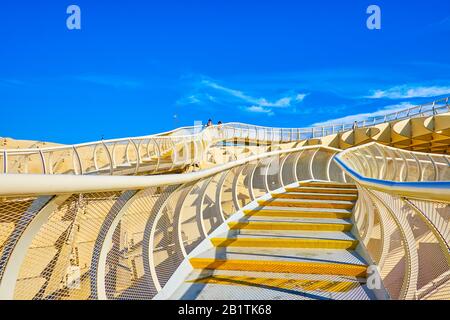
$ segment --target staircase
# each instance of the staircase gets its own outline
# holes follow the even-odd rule
[[[244,211],[244,217],[237,221],[229,223],[229,231],[210,240],[214,247],[189,260],[194,269],[170,299],[227,299],[231,300],[258,299],[375,299],[374,294],[365,286],[367,265],[363,258],[355,251],[358,242],[351,232],[353,226],[351,220],[352,210],[358,195],[356,187],[352,184],[329,182],[305,182],[296,187],[289,188],[283,193],[272,193],[270,199],[259,201],[256,209]]]

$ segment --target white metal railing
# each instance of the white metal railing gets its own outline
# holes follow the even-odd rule
[[[450,156],[448,155],[408,151],[384,145],[374,142],[366,144],[348,149],[340,153],[338,157],[349,165],[351,169],[356,171],[366,178],[402,182],[448,181],[450,181]]]
[[[159,134],[139,137],[106,140],[72,145],[65,145],[53,147],[26,149],[8,149],[0,150],[0,173],[82,174],[136,174],[143,172],[151,174],[164,172],[168,172],[201,162],[210,146],[220,141],[232,140],[254,142],[258,144],[271,144],[284,143],[322,137],[340,132],[351,130],[355,124],[334,124],[326,126],[307,128],[274,128],[238,123],[229,123],[203,128],[202,126],[184,127]],[[357,122],[358,127],[372,126],[380,123],[420,116],[439,114],[449,111],[449,99],[447,98],[394,113]]]
[[[339,123],[313,127],[303,128],[277,128],[260,126],[236,122],[228,123],[225,125],[244,131],[251,131],[254,138],[257,136],[256,131],[265,132],[261,136],[261,140],[265,137],[270,137],[273,131],[275,141],[287,141],[304,140],[314,138],[318,138],[345,131],[352,130],[355,126],[359,128],[364,127],[368,127],[388,122],[402,120],[416,117],[429,116],[445,113],[450,111],[450,103],[449,105],[450,96],[427,103],[378,116],[371,117],[351,123]],[[191,134],[197,130],[201,129],[201,126],[195,126],[191,127],[185,127],[171,131],[166,134]]]
[[[0,299],[150,299],[160,292],[178,269],[188,264],[188,258],[195,248],[229,217],[260,196],[300,180],[325,180],[346,181],[343,172],[332,160],[338,149],[319,146],[311,146],[285,150],[279,150],[242,159],[197,172],[150,176],[121,176],[29,175],[7,174],[0,177]]]
[[[335,161],[357,184],[359,195],[355,208],[354,218],[362,242],[379,270],[384,285],[393,299],[450,299],[448,288],[450,281],[450,164],[448,156],[406,151],[372,143],[348,149],[335,156]]]

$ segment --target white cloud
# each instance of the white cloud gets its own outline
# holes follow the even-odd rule
[[[187,96],[184,102],[187,104],[194,104],[200,102],[200,100],[194,95],[192,95],[188,97]]]
[[[410,108],[415,107],[415,105],[408,103],[403,103],[394,105],[387,106],[374,112],[368,113],[363,113],[351,115],[335,119],[331,119],[326,121],[312,124],[311,126],[322,126],[334,124],[350,124],[356,121],[360,121],[371,118],[381,116]]]
[[[419,98],[417,97],[432,97],[450,94],[450,86],[428,86],[430,87],[420,86],[414,87],[403,85],[405,86],[397,86],[390,88],[386,90],[377,90],[373,91],[371,95],[365,98],[377,99],[381,98],[394,99]]]
[[[304,100],[307,95],[308,94],[297,94],[297,96],[295,98],[296,101],[300,102]]]
[[[302,94],[298,93],[286,96],[273,101],[271,101],[263,97],[257,98],[244,93],[243,91],[238,90],[225,87],[214,82],[209,80],[203,80],[202,84],[206,86],[214,89],[250,104],[252,105],[245,110],[255,112],[259,112],[255,110],[269,110],[262,107],[273,108],[286,108],[291,106],[293,102],[300,103],[305,98],[307,94]],[[253,107],[261,107],[260,109],[256,109]]]
[[[177,99],[177,104],[181,105],[196,104],[202,103],[205,101],[209,101],[214,102],[216,101],[215,97],[212,96],[206,93],[207,94],[193,94],[182,98],[178,100]]]
[[[273,113],[274,112],[270,109],[259,106],[254,105],[249,107],[248,108],[247,106],[246,111],[256,113],[264,113],[270,116],[275,114]]]
[[[281,109],[288,110],[292,112],[296,112],[296,107],[301,104],[308,94],[292,90],[288,91],[284,94],[273,97],[260,97],[251,95],[244,91],[224,86],[212,79],[203,76],[199,79],[195,79],[190,83],[191,87],[190,92],[177,100],[177,105],[197,105],[211,108],[219,106],[228,108],[233,107],[241,111],[270,115],[274,115],[275,109]]]
[[[262,99],[258,99],[259,105],[263,106],[276,107],[289,107],[291,104],[292,97],[283,97],[283,98],[279,99],[274,102],[270,102],[263,98]]]

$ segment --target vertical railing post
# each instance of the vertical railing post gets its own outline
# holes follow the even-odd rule
[[[114,170],[112,156],[108,148],[107,147],[106,143],[102,140],[102,144],[105,149],[106,153],[108,157],[108,160],[110,164],[110,175],[113,175],[113,168]]]
[[[79,155],[78,151],[77,151],[75,146],[73,146],[73,150],[75,157],[76,161],[77,159],[79,170],[79,174],[82,175],[83,173],[83,169],[81,159]]]
[[[6,175],[8,172],[8,159],[7,150],[5,150],[7,149],[3,150],[3,154],[4,158],[3,157],[4,166],[3,170]]]
[[[42,165],[43,173],[46,174],[47,174],[47,168],[44,155],[43,154],[42,150],[39,149],[40,159],[41,157]]]

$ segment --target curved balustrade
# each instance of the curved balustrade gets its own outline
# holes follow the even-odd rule
[[[221,141],[225,142],[230,140],[236,143],[252,143],[256,145],[263,145],[296,141],[299,137],[294,137],[291,130],[271,128],[261,128],[254,126],[235,124],[226,124],[218,126],[212,126],[202,130],[198,127],[190,127],[182,128],[169,132],[151,136],[110,140],[66,146],[29,149],[9,149],[0,151],[0,172],[7,173],[65,174],[105,174],[126,175],[142,173],[152,174],[177,170],[198,163],[204,160],[210,147]]]
[[[154,136],[145,137],[109,140],[75,145],[33,149],[17,149],[3,150],[1,156],[2,160],[1,171],[5,173],[29,173],[52,174],[136,174],[140,172],[156,173],[171,170],[194,163],[199,160],[204,148],[202,140],[193,136],[189,139]]]
[[[348,149],[340,153],[339,158],[346,162],[353,169],[365,177],[383,180],[400,181],[398,182],[409,181],[450,181],[450,156],[446,155],[417,152],[403,150],[375,143],[370,143],[364,145]]]
[[[371,144],[346,150],[335,157],[336,161],[357,184],[359,195],[355,210],[355,220],[360,237],[373,261],[378,267],[384,285],[392,299],[450,299],[450,200],[449,157],[447,156],[410,152],[376,144]]]
[[[317,143],[323,144],[342,149],[347,149],[355,146],[362,145],[372,142],[377,142],[397,148],[421,152],[425,152],[449,154],[450,150],[448,142],[450,138],[450,114],[449,110],[448,99],[443,100],[439,100],[443,103],[434,102],[427,107],[421,106],[408,110],[398,112],[397,116],[386,116],[387,121],[380,121],[378,117],[371,121],[365,120],[350,130],[337,134],[318,139]]]

